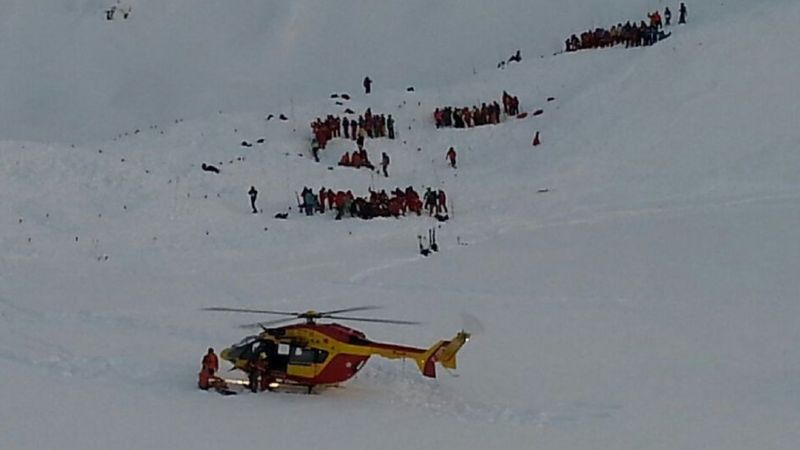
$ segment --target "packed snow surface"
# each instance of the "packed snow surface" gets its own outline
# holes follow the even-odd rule
[[[690,2],[688,24],[670,27],[673,36],[652,47],[558,53],[569,34],[635,19],[668,5],[677,23],[678,3],[640,0],[482,0],[400,1],[128,0],[129,19],[104,20],[112,0],[6,0],[0,13],[0,346],[0,449],[280,448],[381,449],[795,449],[800,441],[800,301],[800,161],[798,33],[800,4],[789,1]],[[224,397],[196,389],[196,376],[206,347],[224,348],[248,334],[236,326],[261,317],[204,313],[200,308],[213,305],[298,311],[377,305],[376,316],[424,322],[414,327],[348,322],[374,340],[426,347],[465,328],[474,336],[458,355],[458,371],[424,379],[411,362],[372,359],[350,383],[312,395],[248,394]],[[295,193],[305,186],[354,191],[411,186],[434,186],[448,193],[451,220],[442,224],[426,216],[367,220],[298,214]],[[309,153],[311,120],[348,109],[394,115],[399,139],[367,139],[373,162],[385,151],[391,156],[390,177],[334,165],[353,142],[334,139],[315,164]],[[544,110],[543,114],[470,129],[434,129],[431,114],[436,106],[468,106],[498,100],[504,89],[519,97],[524,111]],[[437,229],[440,251],[428,257],[419,255],[417,237]],[[256,185],[263,214],[251,214],[246,192]],[[444,154],[450,145],[458,149],[458,170],[449,169]],[[499,71],[495,65],[519,49],[524,59]],[[360,83],[366,74],[374,80],[373,93],[365,96]],[[220,166],[219,175],[199,170],[202,162]],[[329,98],[331,93],[349,93],[351,101]],[[537,130],[543,145],[530,145]]]

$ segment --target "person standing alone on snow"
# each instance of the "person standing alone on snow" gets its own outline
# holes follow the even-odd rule
[[[254,186],[251,186],[250,190],[248,192],[250,199],[252,211],[253,215],[258,213],[258,211],[255,204],[257,198],[258,192]]]
[[[214,352],[213,348],[209,348],[207,354],[203,356],[202,363],[202,367],[205,369],[210,369],[213,376],[219,369],[219,364],[217,356]]]
[[[684,24],[686,23],[687,9],[684,3],[681,3],[679,11],[679,24]]]
[[[450,161],[450,166],[455,169],[456,167],[456,152],[453,147],[450,147],[446,155],[446,159]]]
[[[363,86],[365,90],[365,94],[369,94],[371,93],[371,89],[372,81],[368,76],[366,76],[363,81]]]
[[[383,152],[382,154],[382,158],[381,165],[384,176],[388,178],[388,171],[387,171],[389,163],[390,163],[390,159],[387,153]]]
[[[670,26],[671,24],[671,19],[672,15],[671,11],[668,6],[666,8],[665,6],[664,14],[665,24],[666,26]]]

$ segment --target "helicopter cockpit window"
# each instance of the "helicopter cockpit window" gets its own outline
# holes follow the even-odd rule
[[[322,363],[326,360],[328,356],[328,352],[323,350],[317,350],[316,353],[315,363]]]
[[[283,355],[285,356],[290,354],[290,346],[286,344],[279,344],[278,347],[278,353],[279,355]]]
[[[259,336],[253,335],[252,336],[248,336],[242,339],[237,345],[237,347],[239,347],[247,345],[257,340]]]

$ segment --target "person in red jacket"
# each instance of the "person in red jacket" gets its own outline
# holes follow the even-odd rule
[[[211,369],[210,375],[214,375],[219,369],[219,364],[217,356],[214,352],[213,348],[209,348],[206,355],[205,354],[202,360],[202,365],[203,369]]]
[[[204,390],[208,390],[213,387],[220,385],[225,382],[220,378],[215,376],[211,368],[209,367],[203,367],[200,372],[198,378],[198,388]]]
[[[469,128],[473,127],[472,116],[470,109],[468,107],[464,107],[462,112],[462,116],[466,126]]]
[[[446,204],[447,200],[446,195],[444,191],[440,189],[438,192],[437,200],[438,202],[436,207],[437,213],[438,214],[440,214],[442,210],[446,213],[448,213],[449,212]]]
[[[438,108],[436,108],[434,112],[434,119],[436,128],[439,128],[443,126],[444,119],[444,115],[443,111]]]
[[[328,189],[327,194],[327,200],[328,208],[329,210],[333,210],[335,208],[336,194],[332,189]]]
[[[403,201],[398,197],[394,197],[389,200],[388,205],[388,210],[390,215],[396,218],[403,214]]]
[[[362,158],[360,154],[356,151],[354,151],[352,155],[350,160],[351,162],[351,166],[356,168],[360,168],[362,165]]]
[[[218,358],[214,352],[213,348],[209,348],[207,353],[202,360],[202,367],[198,377],[198,387],[203,390],[207,390],[213,388],[217,390],[224,389],[227,387],[223,379],[220,378],[215,375],[219,368]]]
[[[409,186],[405,192],[405,201],[409,211],[414,212],[419,216],[421,213],[422,207],[422,203],[417,192],[413,188]]]
[[[323,125],[319,124],[316,128],[314,132],[317,143],[320,149],[324,149],[326,146],[326,136],[324,128],[323,130]]]
[[[225,380],[212,374],[211,368],[206,368],[204,367],[199,374],[198,383],[198,388],[204,390],[208,390],[212,388],[219,393],[225,395],[232,395],[236,393],[229,390]]]
[[[450,161],[450,166],[455,169],[456,167],[456,152],[453,147],[450,147],[446,155],[446,159]]]
[[[211,379],[213,376],[211,369],[204,366],[201,370],[199,374],[198,383],[198,388],[204,390],[208,390],[211,386]]]

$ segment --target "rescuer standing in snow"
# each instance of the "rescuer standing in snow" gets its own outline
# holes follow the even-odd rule
[[[211,370],[211,375],[214,375],[219,369],[219,364],[217,356],[214,352],[213,348],[209,348],[207,354],[203,356],[202,362],[202,366],[205,370],[206,368]]]
[[[446,155],[446,159],[450,161],[450,166],[455,169],[456,167],[456,152],[453,147],[450,147]]]
[[[253,214],[257,214],[258,212],[257,208],[255,203],[257,198],[258,192],[254,186],[251,186],[250,190],[248,192],[250,199],[252,211]]]
[[[213,350],[213,348],[209,348],[207,353],[202,360],[202,368],[198,376],[198,388],[204,390],[208,390],[212,387],[219,391],[224,390],[226,387],[225,381],[215,375],[219,367],[218,359]]]
[[[260,385],[260,380],[262,380],[266,377],[268,369],[267,357],[266,353],[262,352],[255,358],[250,360],[247,365],[249,380],[248,379],[250,390],[255,393],[259,391]]]
[[[381,165],[383,173],[385,177],[388,177],[388,172],[387,170],[390,163],[390,159],[387,153],[383,151],[382,156],[382,158]]]

